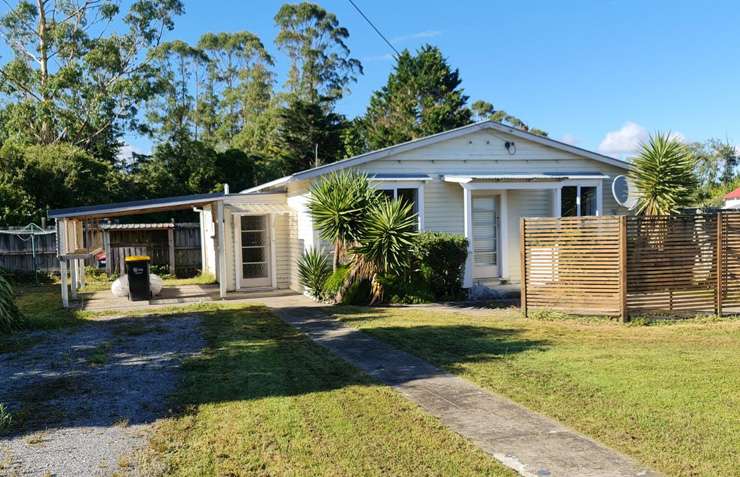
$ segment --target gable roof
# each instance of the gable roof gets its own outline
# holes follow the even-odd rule
[[[292,174],[245,190],[240,193],[253,193],[267,188],[280,186],[295,180],[306,180],[349,167],[360,165],[368,162],[430,145],[483,130],[493,130],[504,133],[545,146],[628,170],[633,167],[630,163],[542,136],[537,135],[491,120],[486,120],[391,146],[366,153]]]
[[[725,200],[736,199],[740,199],[740,188],[737,188],[731,192],[727,193],[724,197]]]

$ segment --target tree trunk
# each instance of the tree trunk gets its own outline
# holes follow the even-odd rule
[[[48,91],[47,89],[49,72],[48,71],[48,27],[45,8],[47,0],[37,0],[37,5],[39,18],[38,23],[38,33],[39,39],[38,48],[39,52],[40,84],[40,92],[42,101],[45,107],[49,100]],[[44,143],[48,143],[52,142],[49,120],[44,114],[41,125],[40,137]]]

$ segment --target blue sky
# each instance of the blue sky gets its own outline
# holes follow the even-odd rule
[[[484,99],[561,140],[614,155],[624,155],[651,130],[670,130],[692,141],[718,137],[740,144],[740,92],[740,3],[729,1],[513,1],[355,0],[398,48],[416,49],[426,42],[439,46],[452,65],[460,70],[465,91],[472,100]],[[283,2],[268,0],[185,0],[186,11],[167,38],[194,41],[204,32],[248,30],[259,35],[277,59],[281,84],[288,61],[274,49],[274,15]],[[383,85],[393,65],[389,50],[346,0],[326,0],[318,2],[334,13],[349,30],[351,54],[362,61],[366,71],[352,87],[352,91],[337,107],[350,117],[363,113],[371,93]],[[145,151],[151,146],[142,138],[128,138],[134,147]]]

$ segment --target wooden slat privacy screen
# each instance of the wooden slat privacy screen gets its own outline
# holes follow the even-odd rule
[[[740,212],[719,212],[721,213],[649,217],[610,216],[606,217],[552,218],[523,218],[521,224],[522,311],[526,314],[532,308],[545,308],[572,313],[615,315],[625,319],[629,314],[699,312],[721,314],[724,309],[740,307]]]

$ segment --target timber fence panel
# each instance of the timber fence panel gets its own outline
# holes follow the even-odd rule
[[[522,230],[524,235],[522,251],[523,271],[523,287],[528,310],[545,308],[572,313],[619,314],[621,307],[620,278],[619,273],[620,256],[619,217],[581,217],[577,218],[524,218]]]
[[[529,309],[544,308],[567,312],[626,316],[630,314],[675,314],[711,313],[718,314],[740,311],[740,211],[722,211],[717,213],[665,216],[635,217],[595,217],[523,219],[521,230],[523,279],[522,284],[523,301]]]

